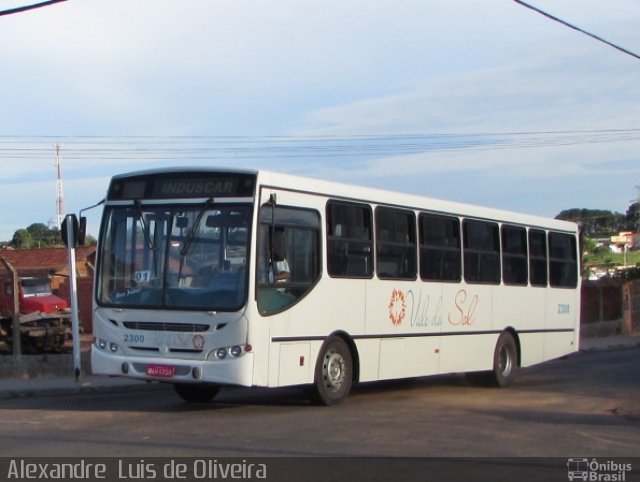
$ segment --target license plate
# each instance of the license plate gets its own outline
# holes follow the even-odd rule
[[[163,365],[148,365],[146,368],[146,374],[149,376],[164,378],[172,378],[175,374],[175,366]]]

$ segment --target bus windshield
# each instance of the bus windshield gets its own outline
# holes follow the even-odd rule
[[[253,208],[249,205],[216,204],[210,200],[199,204],[162,206],[137,203],[125,206],[110,206],[105,209],[101,242],[102,254],[98,268],[97,300],[100,305],[113,307],[185,309],[220,311],[232,311],[240,309],[245,304],[247,289],[247,256],[250,237],[249,229]]]

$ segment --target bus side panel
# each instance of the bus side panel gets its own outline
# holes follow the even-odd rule
[[[380,364],[379,379],[386,379],[414,377],[436,374],[438,370],[438,361],[435,354],[439,348],[439,340],[435,337],[423,337],[421,338],[403,338],[383,339],[380,344]]]
[[[465,372],[482,371],[491,369],[493,362],[493,356],[497,335],[491,334],[485,334],[483,335],[463,336],[443,335],[441,343],[442,347],[440,365],[440,373],[448,373]]]
[[[359,381],[364,382],[379,380],[380,360],[380,339],[368,339],[356,339],[356,346],[360,362],[360,370]]]
[[[531,366],[541,362],[544,360],[544,346],[546,334],[544,333],[517,333],[520,341],[520,367],[526,367]]]
[[[378,353],[374,353],[372,348],[366,355],[360,354],[361,373],[369,379],[376,379],[375,370],[379,379],[392,379],[430,375],[438,373],[439,363],[440,332],[442,324],[442,313],[443,305],[441,285],[399,280],[372,280],[367,287],[367,303],[365,336],[379,338],[378,345],[379,349]]]
[[[545,337],[545,360],[555,359],[574,352],[577,351],[577,344],[574,333],[568,332],[561,332],[557,333],[547,333]]]
[[[578,350],[579,346],[580,295],[580,287],[576,289],[549,289],[547,309],[547,332],[545,336],[544,359],[547,360],[560,357]]]
[[[330,279],[326,276],[299,302],[281,313],[264,318],[265,323],[269,323],[271,340],[269,355],[269,386],[273,387],[313,382],[314,372],[317,357],[324,340],[333,333],[340,331],[352,336],[362,333],[364,325],[365,284],[364,280]],[[286,344],[294,343],[294,347],[282,349]],[[306,372],[306,378],[302,375]]]
[[[546,308],[547,292],[546,288],[534,288],[526,286],[502,286],[496,292],[496,298],[494,302],[494,330],[501,331],[513,327],[520,342],[520,363],[522,367],[542,362],[544,358],[544,336],[542,332],[546,327],[546,320],[547,312]]]
[[[487,370],[491,368],[493,361],[493,352],[498,335],[493,333],[494,301],[495,291],[500,288],[495,286],[481,285],[445,285],[443,289],[444,308],[439,373],[448,373]]]
[[[313,366],[310,362],[310,353],[311,349],[309,343],[282,343],[280,347],[279,357],[278,384],[280,386],[303,384],[308,383],[313,377]]]

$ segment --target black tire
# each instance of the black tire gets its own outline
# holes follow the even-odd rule
[[[174,383],[173,386],[175,391],[178,395],[181,398],[185,401],[191,403],[205,403],[211,401],[218,393],[220,389],[219,385],[212,384],[180,383]]]
[[[517,346],[514,338],[512,334],[508,332],[503,332],[499,337],[495,347],[494,356],[493,369],[491,373],[491,380],[492,384],[498,387],[508,387],[513,383],[518,371],[518,359]]]
[[[328,406],[339,404],[347,398],[351,389],[353,380],[353,364],[350,350],[344,340],[334,335],[326,340],[321,349],[316,364],[314,380],[313,401],[320,404]]]

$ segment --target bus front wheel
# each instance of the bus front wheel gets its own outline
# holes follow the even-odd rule
[[[184,401],[192,403],[205,403],[211,401],[218,393],[220,389],[220,386],[213,384],[178,383],[173,385],[175,391]]]
[[[341,403],[348,395],[351,389],[353,378],[353,364],[350,349],[342,338],[336,336],[332,336],[326,340],[321,349],[318,357],[315,370],[314,383],[313,400],[317,403],[329,406]]]

